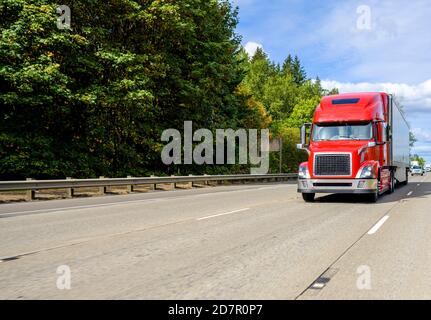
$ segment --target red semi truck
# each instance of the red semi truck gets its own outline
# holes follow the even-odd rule
[[[409,126],[391,94],[373,92],[371,93],[359,93],[343,94],[323,97],[315,111],[313,123],[304,124],[301,129],[301,143],[297,148],[306,150],[309,156],[308,161],[301,164],[299,170],[298,191],[306,202],[314,201],[316,193],[342,193],[367,194],[371,203],[376,201],[384,192],[393,193],[396,183],[407,184],[409,174],[409,131]]]

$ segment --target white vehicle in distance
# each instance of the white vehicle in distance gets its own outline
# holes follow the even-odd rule
[[[419,161],[411,161],[410,167],[419,166],[419,164],[420,166]]]
[[[424,175],[424,171],[422,167],[417,165],[415,165],[411,167],[411,174],[412,176],[416,175],[420,175],[422,176]]]
[[[425,171],[427,172],[431,172],[431,164],[426,164],[425,167]]]

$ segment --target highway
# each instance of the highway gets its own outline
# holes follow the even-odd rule
[[[362,197],[347,195],[333,195],[319,196],[315,203],[304,203],[294,183],[239,185],[130,195],[6,204],[0,205],[0,299],[431,299],[431,174],[426,177],[412,177],[408,186],[398,188],[394,194],[383,196],[377,204],[368,204]],[[59,265],[70,268],[70,289],[61,290],[57,286]]]

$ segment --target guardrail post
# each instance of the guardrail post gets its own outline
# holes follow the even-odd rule
[[[171,183],[170,185],[171,189],[174,189],[175,190],[177,186],[177,184],[175,183]],[[171,177],[175,177],[175,175],[171,175]]]
[[[35,199],[35,190],[27,190],[26,193],[26,201],[31,201]],[[32,178],[28,178],[25,180],[29,181],[33,180]]]
[[[208,180],[206,180],[204,181],[203,182],[204,185],[208,185]],[[209,176],[206,174],[204,174],[204,176]]]
[[[133,186],[132,184],[128,184],[127,187],[127,193],[131,193],[135,190],[133,190]],[[130,179],[133,177],[131,176],[127,176],[128,179]]]
[[[155,191],[153,190],[157,190],[157,184],[150,184],[149,189]],[[152,175],[149,177],[153,177],[152,178],[156,176]]]
[[[66,191],[66,198],[73,198],[74,194],[74,189],[72,188],[67,188]],[[66,180],[72,180],[72,178],[70,177],[66,177]]]
[[[100,195],[104,195],[106,192],[106,186],[101,186],[103,187],[99,187],[99,193]],[[99,179],[105,179],[105,178],[104,176],[100,176]]]
[[[192,181],[188,183],[188,188],[193,188],[194,186],[194,185],[193,181]],[[193,177],[193,175],[191,174],[189,174],[189,177]]]

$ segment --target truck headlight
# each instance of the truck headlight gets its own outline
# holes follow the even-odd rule
[[[374,170],[374,166],[370,165],[372,166],[366,166],[361,169],[360,173],[358,178],[363,179],[367,179],[376,178],[375,172]]]
[[[308,166],[306,165],[302,165],[299,167],[299,171],[298,175],[299,179],[308,179],[310,178],[309,169],[308,171]]]

